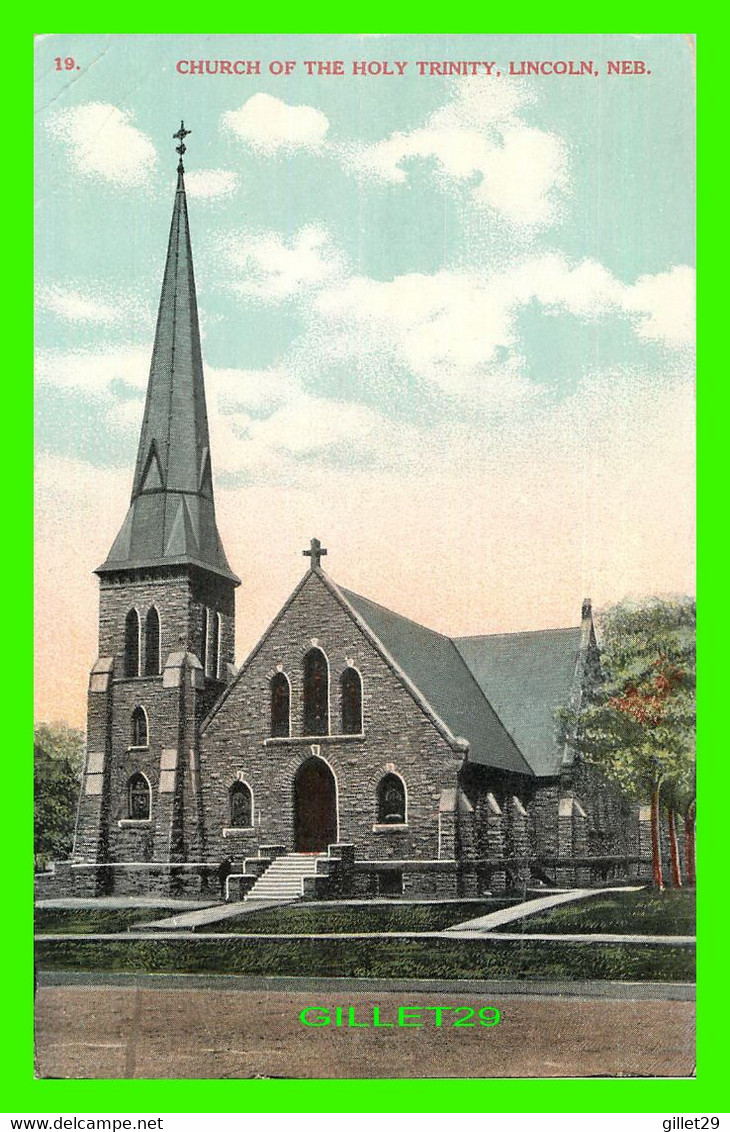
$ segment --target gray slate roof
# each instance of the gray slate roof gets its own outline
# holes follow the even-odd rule
[[[454,643],[479,685],[536,775],[542,776],[558,774],[562,760],[562,750],[556,746],[554,710],[567,705],[573,688],[581,644],[581,627],[458,638]]]
[[[533,774],[530,765],[505,729],[454,643],[451,639],[397,614],[357,594],[339,587],[341,593],[379,640],[455,738],[465,738],[469,743],[469,760],[500,769],[526,775]]]
[[[107,558],[97,573],[155,565],[196,564],[239,582],[228,563],[217,528],[214,503],[210,449],[196,295],[183,171],[179,170],[144,413],[129,511]]]

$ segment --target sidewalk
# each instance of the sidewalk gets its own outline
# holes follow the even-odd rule
[[[146,931],[155,933],[169,931],[192,931],[199,926],[220,922],[247,913],[278,906],[289,902],[261,900],[246,901],[210,906],[149,922],[141,922],[133,927],[135,931]]]
[[[545,934],[474,932],[455,932],[450,929],[446,931],[412,931],[305,933],[214,933],[195,933],[194,940],[209,943],[225,941],[265,942],[287,940],[328,940],[431,939],[443,941],[451,939],[478,940],[486,944],[503,941],[580,943],[588,945],[595,944],[663,945],[670,946],[696,946],[696,936],[625,935],[609,934]],[[143,941],[156,939],[170,941],[191,938],[189,930],[160,930],[156,931],[132,929],[127,932],[74,934],[70,933],[38,934],[34,936],[35,942]]]
[[[548,895],[534,899],[457,924],[444,930],[447,934],[476,932],[475,933],[489,932],[493,929],[542,911],[547,910],[562,904],[613,892],[639,891],[643,886],[627,887],[623,886],[598,889],[578,889]],[[555,936],[551,938],[567,939],[567,936]],[[612,937],[605,937],[605,941],[611,941]],[[624,940],[628,937],[618,937]]]
[[[323,994],[331,997],[354,992],[439,993],[472,995],[576,998],[642,1001],[653,1000],[695,1001],[696,984],[671,982],[629,982],[605,980],[452,979],[285,976],[257,976],[213,973],[209,974],[79,971],[70,969],[38,971],[38,987],[132,988],[156,990],[175,990],[198,989],[241,992],[261,991]]]
[[[37,899],[34,903],[35,908],[42,910],[91,910],[95,909],[116,910],[139,908],[142,915],[145,908],[168,909],[175,911],[187,911],[218,906],[219,902],[210,900],[188,900],[169,897],[148,897],[136,896],[67,897]]]

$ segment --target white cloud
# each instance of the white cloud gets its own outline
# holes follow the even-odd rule
[[[361,464],[366,461],[374,466],[407,465],[416,459],[420,450],[418,429],[395,423],[373,408],[340,400],[334,400],[308,392],[293,371],[282,367],[259,370],[215,369],[209,367],[206,372],[209,419],[216,471],[234,476],[242,474],[260,483],[268,480],[297,482],[303,466],[310,467],[315,463]]]
[[[313,107],[304,105],[291,105],[269,94],[259,93],[250,98],[237,110],[226,111],[222,117],[222,124],[253,149],[265,154],[273,154],[280,150],[289,151],[297,149],[318,149],[322,144],[329,128],[329,121],[323,113]]]
[[[642,337],[658,340],[672,346],[682,347],[693,344],[695,329],[695,271],[686,266],[675,266],[668,272],[640,277],[624,299],[624,308],[640,315],[636,332]]]
[[[118,309],[113,305],[104,302],[91,294],[58,286],[51,286],[41,290],[38,299],[38,306],[54,313],[71,322],[84,322],[107,325],[117,322],[120,316]]]
[[[305,331],[278,365],[264,370],[205,367],[209,414],[217,472],[258,482],[311,483],[318,469],[337,466],[411,472],[445,461],[451,469],[479,463],[487,414],[492,443],[507,419],[508,433],[525,437],[527,427],[562,435],[561,421],[573,420],[577,398],[562,399],[553,417],[544,387],[532,383],[519,331],[519,313],[530,303],[583,320],[630,318],[639,337],[649,334],[666,345],[685,347],[687,329],[677,313],[691,303],[693,273],[683,267],[625,285],[595,260],[572,262],[557,254],[527,257],[504,270],[401,275],[387,282],[347,274],[323,231],[305,228],[288,243],[273,233],[236,245],[241,265],[250,275],[237,285],[248,293],[270,300],[302,294]],[[139,350],[49,351],[38,354],[38,380],[83,393],[108,396],[107,419],[126,433],[138,430],[149,367],[149,348]],[[390,414],[392,406],[403,402],[406,375],[416,376],[461,405],[444,400],[442,418],[422,425],[417,416],[406,422]],[[106,318],[112,305],[87,308],[84,295],[63,296],[72,316]],[[594,412],[590,400],[593,378],[583,381],[581,429]],[[632,395],[625,380],[618,420],[624,421]],[[601,405],[607,388],[619,388],[613,376],[601,388]],[[133,397],[117,388],[119,382],[137,391]],[[360,402],[360,391],[367,387],[369,404]],[[464,428],[467,409],[474,429]]]
[[[150,350],[129,350],[69,351],[46,350],[38,352],[36,359],[36,376],[38,380],[69,389],[95,394],[107,392],[114,382],[118,381],[141,390],[146,388],[150,364]]]
[[[583,321],[630,318],[639,337],[650,337],[668,347],[690,345],[693,274],[690,268],[676,268],[671,273],[642,277],[633,285],[625,285],[595,260],[572,263],[557,253],[526,258],[508,269],[492,273],[444,271],[429,275],[407,273],[388,282],[353,276],[321,289],[313,298],[313,329],[299,353],[312,356],[315,369],[326,360],[340,363],[349,358],[359,367],[365,358],[371,381],[391,367],[403,368],[454,395],[470,395],[501,410],[510,403],[534,399],[540,392],[526,377],[528,366],[517,322],[520,311],[534,300],[550,313],[568,313]]]
[[[66,144],[70,162],[76,170],[86,176],[110,181],[126,187],[137,187],[146,184],[157,160],[155,149],[149,138],[131,124],[131,114],[109,103],[89,102],[73,108],[59,111],[48,120],[48,130]]]
[[[377,374],[389,361],[453,394],[471,391],[486,396],[493,391],[488,369],[496,362],[499,347],[513,346],[513,329],[510,311],[497,290],[473,273],[439,272],[433,275],[409,274],[384,283],[361,277],[352,277],[336,288],[328,288],[315,299],[315,309],[325,323],[319,336],[316,366],[323,355],[332,359],[354,353],[368,357],[367,368]],[[519,395],[527,396],[531,389],[512,366],[501,364],[495,376],[501,406]]]
[[[222,412],[218,403],[210,414],[211,445],[214,452],[216,471],[236,476],[245,473],[249,479],[259,482],[299,482],[304,471],[328,466],[391,467],[415,467],[422,455],[422,436],[417,428],[391,419],[370,407],[309,394],[294,380],[290,378],[286,394],[266,416],[251,409]]]
[[[209,396],[212,393],[221,412],[226,413],[246,412],[255,415],[264,415],[278,407],[290,398],[299,388],[299,384],[286,369],[273,367],[265,370],[245,370],[230,368],[218,368],[206,367],[206,384]]]
[[[231,171],[216,169],[186,172],[185,176],[186,190],[188,197],[208,200],[212,200],[231,195],[237,187],[237,179],[235,174]]]
[[[151,325],[152,315],[151,309],[141,303],[137,297],[127,293],[109,291],[102,286],[95,286],[72,283],[56,283],[39,287],[37,295],[37,306],[39,310],[47,310],[72,323],[111,326],[121,325],[127,327],[134,322],[144,321]]]
[[[334,245],[326,231],[317,225],[308,225],[293,234],[288,241],[282,234],[274,232],[254,234],[244,232],[227,237],[223,242],[224,251],[230,264],[239,274],[230,284],[238,294],[270,302],[282,301],[308,290],[319,288],[344,271],[344,256]]]
[[[554,254],[547,255],[526,261],[508,274],[505,294],[520,302],[527,302],[533,297],[547,308],[561,309],[579,317],[590,318],[620,314],[631,317],[637,337],[651,339],[671,348],[689,347],[694,343],[694,300],[695,270],[687,265],[673,267],[669,272],[642,276],[633,284],[624,284],[599,263],[593,260],[584,260],[572,266],[564,257]]]
[[[514,226],[531,228],[544,225],[554,219],[563,193],[568,189],[567,147],[558,135],[528,126],[517,113],[536,96],[526,85],[485,78],[468,80],[455,84],[453,100],[433,113],[422,126],[406,132],[398,132],[370,145],[349,148],[344,157],[345,165],[361,175],[403,184],[409,177],[403,163],[411,159],[435,159],[440,178],[447,185],[462,183],[469,188],[474,203],[495,210]]]

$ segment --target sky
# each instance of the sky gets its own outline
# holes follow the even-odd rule
[[[685,36],[89,36],[41,36],[36,46],[36,706],[37,718],[83,725],[88,672],[97,655],[98,566],[106,556],[129,502],[176,178],[175,129],[185,119],[187,192],[201,326],[218,521],[229,562],[243,580],[237,594],[237,661],[242,662],[309,565],[300,554],[314,535],[329,549],[323,566],[341,584],[451,636],[577,625],[584,595],[600,609],[627,597],[694,591],[694,99],[692,47]],[[509,77],[509,62],[593,61],[590,75]],[[189,60],[258,61],[260,74],[190,74]],[[644,74],[607,74],[610,60],[642,60]],[[392,74],[353,74],[354,63],[387,64]],[[344,74],[319,74],[305,63],[337,60]],[[444,63],[477,62],[476,74],[445,74]]]

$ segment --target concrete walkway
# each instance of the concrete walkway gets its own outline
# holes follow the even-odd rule
[[[627,887],[618,887],[598,889],[577,889],[548,895],[534,899],[457,924],[445,929],[445,934],[484,933],[505,925],[562,904],[608,893],[638,891],[644,886]],[[553,938],[567,938],[555,936]]]
[[[578,935],[478,932],[410,931],[389,931],[391,932],[274,933],[208,932],[195,934],[194,939],[206,943],[229,941],[266,943],[271,941],[326,940],[427,939],[441,940],[450,939],[479,940],[485,944],[502,941],[537,942],[569,942],[589,945],[602,944],[688,946],[696,946],[696,936],[682,936],[592,934]],[[34,938],[36,942],[140,941],[156,939],[171,941],[191,938],[189,931],[179,930],[140,930],[136,927],[126,932],[73,934],[69,933],[37,934]]]
[[[245,992],[261,990],[269,992],[306,992],[330,996],[358,991],[377,992],[470,994],[475,995],[602,999],[640,1001],[661,999],[666,1000],[695,1001],[696,984],[687,982],[636,982],[611,980],[449,979],[291,976],[259,976],[212,973],[205,974],[82,971],[68,970],[38,970],[38,987],[128,988],[170,990],[200,989]]]
[[[214,907],[218,905],[218,901],[188,900],[166,897],[119,896],[109,896],[105,897],[66,897],[37,899],[34,906],[39,909],[72,910],[104,909],[109,910],[122,910],[139,908],[142,914],[146,908],[166,909],[184,911]]]
[[[679,936],[605,933],[582,934],[514,933],[501,933],[490,931],[482,934],[471,931],[457,932],[449,929],[448,934],[449,938],[465,939],[476,939],[483,938],[486,943],[488,940],[529,942],[534,940],[544,942],[556,941],[563,943],[640,945],[696,946],[696,936]]]
[[[292,903],[291,901],[259,900],[252,900],[244,902],[239,902],[209,906],[177,915],[149,922],[141,922],[134,925],[134,931],[150,931],[155,933],[163,931],[193,931],[198,927],[216,923],[248,913]]]
[[[152,921],[134,924],[135,930],[164,931],[191,931],[261,909],[290,905],[295,902],[283,900],[249,900],[230,903],[199,906],[194,910]],[[623,888],[562,890],[511,906],[477,918],[459,923],[446,930],[450,932],[472,931],[477,932],[486,931],[562,903],[606,892],[639,890]],[[345,904],[371,906],[382,901],[365,900],[328,902],[318,901],[306,901],[306,907],[340,907]],[[399,900],[390,900],[381,903],[397,904],[412,903]],[[453,903],[463,902],[457,899]],[[421,901],[426,904],[433,902]]]
[[[297,903],[289,900],[248,900],[244,902],[208,905],[207,911],[195,912],[191,915],[177,915],[162,919],[136,924],[135,928],[147,930],[191,930],[265,908],[291,906]],[[319,901],[308,900],[304,906],[308,909],[325,909],[381,906],[385,905],[392,906],[429,905],[435,902],[427,899],[409,900],[381,898],[371,898],[356,900]],[[455,898],[437,901],[440,904],[463,904],[467,903],[484,904],[495,898]],[[202,904],[195,907],[203,908]]]

